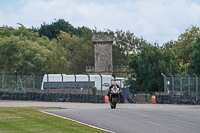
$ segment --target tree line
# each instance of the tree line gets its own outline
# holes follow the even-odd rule
[[[84,74],[85,72],[86,66],[94,66],[94,48],[91,39],[93,30],[86,27],[81,27],[75,28],[68,22],[62,19],[60,19],[50,24],[43,23],[40,28],[26,28],[21,23],[17,29],[6,26],[0,27],[0,71],[9,74],[13,74],[15,70],[16,70],[22,74],[29,74],[33,72],[38,75],[43,75],[44,72],[51,73],[61,73],[70,74],[75,73]],[[178,74],[193,73],[200,74],[200,31],[199,27],[193,26],[187,29],[184,33],[179,36],[177,41],[170,41],[160,46],[156,43],[149,43],[141,37],[138,37],[129,31],[125,31],[119,30],[115,31],[115,40],[113,44],[113,65],[116,66],[128,65],[132,70],[126,75],[129,75],[129,82],[131,90],[135,93],[139,91],[163,91],[163,78],[160,73],[169,74],[169,73],[173,74],[180,73]]]
[[[187,29],[186,29],[185,33],[184,33],[179,36],[177,41],[170,41],[166,43],[159,47],[156,43],[152,45],[152,44],[143,45],[140,52],[137,54],[130,54],[129,59],[129,67],[132,68],[131,77],[129,83],[130,83],[130,87],[133,93],[140,92],[140,91],[145,92],[151,93],[156,92],[154,91],[160,92],[164,90],[163,81],[164,83],[161,73],[164,73],[168,77],[170,73],[173,75],[181,74],[184,78],[186,73],[191,74],[195,73],[196,75],[200,76],[200,31],[199,27],[193,26]],[[134,78],[137,80],[132,80]]]
[[[63,73],[67,74],[78,73],[85,73],[85,65],[94,65],[93,56],[93,45],[91,41],[91,30],[85,27],[79,28],[75,28],[70,24],[61,19],[51,24],[42,24],[40,28],[36,28],[32,27],[31,29],[26,28],[21,24],[19,24],[19,28],[15,29],[11,27],[3,26],[5,27],[0,27],[0,70],[6,73],[12,73],[16,70],[22,74],[29,74],[31,71],[39,75],[43,75],[44,72],[51,73]]]

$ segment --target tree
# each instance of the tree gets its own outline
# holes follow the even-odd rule
[[[196,40],[196,42],[193,47],[193,51],[190,57],[190,61],[188,67],[186,68],[188,73],[191,73],[200,74],[200,38],[199,36]]]
[[[184,33],[179,36],[177,43],[176,41],[176,45],[173,46],[173,50],[176,55],[181,59],[182,59],[184,63],[182,64],[188,63],[190,59],[190,55],[193,51],[192,47],[195,42],[195,41],[199,36],[200,38],[200,31],[199,27],[194,26],[190,27],[192,28],[186,29],[185,33]]]
[[[44,37],[40,38],[38,33],[28,30],[22,25],[17,29],[16,29],[5,27],[1,27],[0,32],[0,69],[5,72],[10,73],[14,72],[16,70],[22,73],[27,73],[34,72],[39,73],[43,71],[44,69],[45,63],[50,52],[51,52],[48,46],[48,45],[52,43],[48,40],[49,39]]]
[[[49,56],[49,60],[48,60],[45,68],[46,70],[46,72],[51,73],[70,73],[69,66],[70,68],[71,63],[69,51],[63,47],[63,45],[58,39],[57,45],[52,46],[52,51],[50,55]]]
[[[71,63],[70,70],[75,73],[85,73],[86,67],[86,66],[90,66],[94,65],[94,48],[93,44],[91,40],[84,39],[83,37],[80,38],[74,35],[71,37],[70,38],[69,33],[67,38],[63,38],[62,36],[62,39],[70,40],[70,42],[66,43],[65,42],[65,47],[70,51],[71,59]]]
[[[130,56],[129,67],[133,69],[132,76],[131,78],[136,78],[136,80],[130,80],[130,84],[131,84],[130,88],[134,94],[135,93],[140,91],[145,92],[150,92],[159,91],[163,90],[163,78],[161,75],[161,73],[172,73],[172,74],[177,72],[177,68],[179,61],[173,53],[169,50],[163,51],[158,47],[150,45],[144,45],[141,50],[141,52],[137,54],[133,54]]]
[[[177,44],[172,40],[168,42],[162,45],[164,46],[161,46],[161,50],[163,51],[167,50],[171,50],[173,47],[174,46]]]
[[[86,67],[88,65],[93,65],[93,45],[91,41],[91,40],[84,39],[83,37],[80,38],[74,35],[71,36],[70,34],[65,32],[61,31],[60,35],[56,38],[58,38],[58,41],[56,46],[53,46],[53,50],[49,60],[47,64],[48,67],[47,70],[52,73],[58,73],[60,72],[68,74],[77,73],[85,73]]]
[[[40,34],[40,36],[46,36],[50,39],[56,39],[57,37],[60,33],[60,31],[63,31],[69,33],[71,35],[75,35],[79,37],[82,37],[84,33],[81,31],[87,27],[78,28],[80,27],[76,28],[74,28],[68,21],[67,23],[64,19],[60,19],[55,22],[52,22],[52,24],[47,24],[44,22],[38,30],[36,30],[33,28],[34,31],[38,31]]]
[[[141,48],[143,45],[147,45],[146,41],[141,38],[141,39],[136,37],[134,34],[129,32],[130,31],[125,32],[121,30],[115,32],[115,40],[113,46],[113,65],[116,66],[116,65],[120,66],[124,65],[128,65],[128,55],[132,54],[138,54],[136,53],[140,52]]]

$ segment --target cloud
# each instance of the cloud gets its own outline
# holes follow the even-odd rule
[[[14,6],[13,7],[9,7],[5,10],[0,10],[0,25],[16,26],[17,23],[21,23],[27,27],[39,27],[43,22],[50,23],[54,21],[54,19],[64,19],[76,27],[80,27],[85,26],[94,29],[96,25],[98,30],[110,29],[114,31],[119,30],[129,31],[140,37],[141,36],[149,42],[157,42],[161,45],[166,42],[172,40],[170,39],[176,40],[180,34],[184,32],[186,29],[192,25],[200,26],[200,3],[198,3],[193,0],[133,0],[126,0],[122,1],[118,0],[108,0],[110,1],[103,0],[99,1],[91,0],[81,0],[83,1],[75,0],[25,0],[27,1],[22,0],[20,4],[21,7],[16,10]]]
[[[135,3],[135,13],[138,14],[136,18],[133,19],[136,19],[134,27],[137,28],[135,31],[136,34],[140,34],[146,38],[148,40],[154,41],[158,41],[161,44],[165,42],[172,40],[170,39],[176,40],[180,34],[184,32],[188,27],[195,24],[199,25],[199,19],[200,17],[198,15],[200,10],[200,6],[187,0],[170,0],[166,1],[162,0],[154,0],[146,1],[142,0]]]

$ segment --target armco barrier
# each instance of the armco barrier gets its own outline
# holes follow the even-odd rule
[[[38,101],[65,102],[78,102],[101,103],[105,103],[105,96],[98,95],[76,94],[71,94],[53,93],[45,93],[29,92],[23,93],[25,92],[15,92],[3,91],[5,92],[0,91],[0,99],[3,100],[25,100]],[[171,95],[156,95],[153,98],[152,102],[160,104],[200,104],[200,96],[189,96]],[[122,103],[124,102],[122,101],[121,101]]]
[[[170,95],[155,95],[156,99],[156,103],[165,104],[200,104],[200,96],[184,96],[176,95],[172,96]]]
[[[85,102],[100,103],[104,103],[104,96],[98,95],[76,94],[71,94],[49,93],[45,93],[29,92],[23,93],[25,92],[1,92],[0,90],[0,99],[3,100],[23,100],[40,101],[63,102]]]

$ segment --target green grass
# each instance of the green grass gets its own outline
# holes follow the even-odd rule
[[[56,108],[36,107],[10,107],[8,108],[4,107],[0,107],[0,133],[37,133],[86,133],[90,133],[103,132],[103,131],[92,128],[72,121],[60,118],[50,115],[37,111],[39,110],[58,109],[62,109],[60,108]]]
[[[192,107],[192,109],[200,109],[200,107]]]

